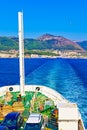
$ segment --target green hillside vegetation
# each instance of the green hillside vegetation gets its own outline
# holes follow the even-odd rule
[[[57,43],[56,40],[52,39],[53,40],[47,40],[43,41],[34,39],[27,39],[27,37],[24,41],[25,50],[77,50],[80,48],[77,48],[74,46],[70,44],[66,45],[59,45],[57,40]],[[9,50],[18,50],[19,48],[18,42],[18,38],[14,37],[13,38],[9,37],[0,37],[0,50],[8,51]]]
[[[52,45],[48,43],[45,41],[41,41],[33,39],[25,39],[25,49],[30,50],[34,49],[39,50],[41,50],[52,49]]]
[[[0,50],[5,50],[3,51],[8,50],[12,50],[13,49],[18,50],[18,43],[12,39],[7,37],[0,37]]]
[[[28,54],[33,54],[44,55],[53,56],[57,56],[59,55],[48,51],[43,51],[37,50],[39,51],[29,50],[25,50],[25,55]]]

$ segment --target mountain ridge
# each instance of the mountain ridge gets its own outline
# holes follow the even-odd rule
[[[84,49],[80,47],[82,46],[80,46],[75,42],[74,42],[69,39],[65,38],[62,36],[56,36],[49,34],[46,34],[42,35],[42,36],[38,38],[38,40],[43,41],[48,41],[53,40],[55,44],[59,47],[62,46],[62,47],[65,46],[70,46],[71,45],[73,47],[74,47],[73,49],[72,47],[73,50],[75,47],[75,50],[77,48],[78,49],[82,50]]]
[[[36,39],[25,38],[24,41],[25,45],[25,49],[28,50],[70,50],[81,51],[83,52],[84,50],[81,46],[74,42],[68,39],[63,37],[64,36],[56,36],[49,34],[45,34]],[[18,48],[18,38],[16,37],[4,37],[0,36],[0,50],[9,50],[13,49],[18,50],[19,46]]]

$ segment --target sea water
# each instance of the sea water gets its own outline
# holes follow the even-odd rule
[[[25,59],[25,80],[26,84],[44,85],[54,89],[64,96],[67,99],[72,102],[78,103],[77,104],[78,106],[82,116],[86,128],[87,130],[87,59],[69,59],[57,58],[53,59],[37,58],[36,59],[32,58],[33,59]],[[6,58],[8,59],[2,58],[0,60],[0,86],[12,85],[19,84],[19,60],[15,58],[16,59],[12,59]]]

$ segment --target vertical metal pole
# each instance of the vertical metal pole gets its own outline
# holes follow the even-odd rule
[[[20,92],[22,96],[25,95],[25,89],[24,91],[25,82],[25,78],[24,73],[25,75],[24,70],[24,44],[23,31],[23,13],[22,12],[18,12],[18,17],[19,31],[19,57],[20,71]]]

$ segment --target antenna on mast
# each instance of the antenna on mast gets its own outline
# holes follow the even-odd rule
[[[24,91],[25,82],[25,78],[24,73],[25,75],[24,70],[24,42],[23,29],[23,12],[18,12],[18,17],[19,31],[19,60],[20,64],[19,62],[20,66],[20,92],[22,96],[25,95],[25,89]]]

